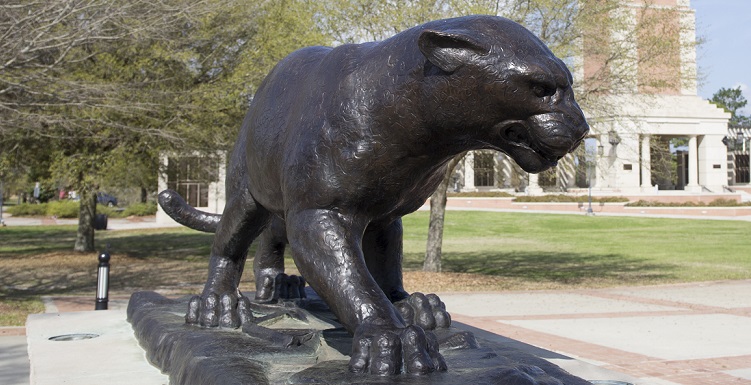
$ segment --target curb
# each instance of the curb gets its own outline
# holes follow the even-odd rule
[[[26,328],[24,327],[0,327],[0,337],[21,336],[25,336],[26,334]]]

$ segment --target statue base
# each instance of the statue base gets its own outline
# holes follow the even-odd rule
[[[352,338],[337,321],[324,302],[308,287],[308,298],[268,305],[253,304],[254,322],[245,324],[241,329],[210,329],[186,324],[184,318],[189,298],[171,300],[153,292],[139,292],[132,295],[127,313],[140,345],[145,349],[148,360],[163,372],[169,374],[171,384],[387,384],[421,384],[452,385],[462,383],[504,385],[590,385],[590,382],[574,376],[546,360],[518,349],[487,340],[473,337],[471,333],[453,327],[436,331],[442,353],[449,370],[422,376],[407,375],[381,376],[354,374],[347,371]]]

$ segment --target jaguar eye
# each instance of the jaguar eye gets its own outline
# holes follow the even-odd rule
[[[555,88],[547,86],[540,84],[534,84],[536,85],[532,85],[531,89],[532,91],[537,97],[542,98],[547,96],[551,96],[555,94]]]

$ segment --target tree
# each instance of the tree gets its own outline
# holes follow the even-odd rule
[[[677,155],[670,152],[670,143],[681,145],[687,145],[685,138],[677,138],[669,139],[661,136],[653,135],[650,139],[650,149],[651,157],[650,161],[651,173],[651,178],[650,185],[664,186],[661,188],[672,189],[677,182]]]
[[[114,149],[155,146],[183,141],[185,130],[176,130],[182,114],[173,114],[181,106],[179,94],[174,91],[182,86],[180,74],[189,68],[157,49],[179,38],[202,3],[177,0],[165,2],[108,0],[62,0],[49,2],[9,1],[0,6],[0,93],[0,155],[16,168],[25,163],[35,165],[47,159],[51,178],[78,191],[81,196],[79,230],[74,250],[91,252],[94,247],[92,226],[96,208],[95,192]]]
[[[320,5],[316,1],[298,0],[266,1],[223,0],[212,0],[215,4],[214,10],[200,19],[193,43],[185,47],[183,55],[195,65],[195,79],[198,84],[190,95],[192,105],[202,107],[193,109],[190,118],[191,122],[213,133],[210,139],[220,144],[208,143],[204,146],[216,150],[229,150],[234,143],[242,120],[254,92],[276,63],[293,51],[306,46],[331,44],[331,39],[321,31],[314,16],[318,14]]]
[[[102,0],[62,0],[46,2],[10,1],[0,5],[0,29],[3,33],[0,48],[0,130],[5,135],[36,135],[47,138],[55,138],[77,135],[77,131],[84,130],[88,136],[93,125],[115,128],[122,132],[134,132],[140,135],[161,135],[156,129],[113,118],[140,117],[152,113],[163,105],[153,103],[154,96],[142,102],[133,101],[137,91],[145,90],[156,91],[155,83],[161,80],[152,78],[153,73],[146,74],[127,83],[114,81],[121,69],[113,52],[120,48],[120,55],[128,53],[133,62],[139,61],[144,42],[168,40],[180,33],[184,24],[190,22],[189,11],[195,8],[186,1],[165,2]],[[109,77],[112,82],[102,83],[98,81]],[[88,74],[81,71],[95,69],[96,73]],[[131,51],[125,52],[124,47],[129,47]],[[119,115],[104,115],[105,112]]]
[[[321,4],[320,12],[321,16],[320,22],[326,32],[339,44],[383,40],[399,32],[434,19],[460,15],[451,8],[451,0],[414,0],[394,1],[372,0],[323,0]]]
[[[442,243],[445,214],[445,209],[447,201],[447,190],[456,167],[466,154],[466,151],[456,156],[448,162],[446,172],[443,179],[430,199],[430,216],[426,252],[423,267],[423,271],[434,272],[441,272]]]
[[[50,2],[9,1],[0,5],[0,158],[0,175],[10,170],[27,172],[33,168],[44,169],[50,182],[77,190],[82,197],[76,251],[93,251],[93,217],[96,211],[94,192],[103,184],[136,183],[142,188],[155,182],[159,154],[164,152],[215,153],[229,148],[232,144],[253,91],[274,63],[293,50],[302,46],[326,43],[310,16],[316,3],[302,0],[272,1],[166,0],[62,0]]]
[[[731,118],[729,122],[730,126],[738,126],[751,124],[751,117],[740,114],[739,110],[743,109],[747,104],[747,100],[743,95],[740,86],[736,88],[721,88],[715,93],[713,95],[710,101],[731,114]]]

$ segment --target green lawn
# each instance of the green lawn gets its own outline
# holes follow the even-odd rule
[[[435,291],[466,290],[547,289],[636,285],[751,278],[751,262],[748,237],[751,232],[751,223],[739,221],[720,221],[539,214],[447,211],[442,274],[420,273],[426,240],[428,212],[418,212],[404,218],[405,283],[408,290]],[[95,295],[97,253],[82,254],[71,252],[76,231],[74,226],[0,228],[0,314],[0,324],[22,324],[26,313],[40,311],[39,296],[66,294]],[[137,290],[170,290],[176,293],[198,292],[206,277],[207,261],[212,235],[181,228],[97,232],[97,245],[100,249],[109,243],[112,256],[111,289],[113,293],[127,294]],[[249,259],[243,284],[244,289],[252,288],[252,261]]]
[[[76,233],[76,226],[39,226],[35,227],[10,227],[0,228],[0,325],[24,325],[27,314],[44,311],[40,298],[44,295],[85,295],[95,299],[98,258],[98,253],[77,253],[72,251]],[[212,236],[187,229],[170,229],[96,232],[96,246],[101,251],[109,244],[111,254],[110,295],[128,294],[138,290],[160,290],[178,294],[198,292],[206,277],[208,255]]]
[[[570,215],[554,215],[522,213],[465,212],[447,211],[443,264],[446,271],[476,273],[520,279],[530,282],[591,286],[608,286],[751,278],[750,241],[751,223],[740,221],[723,221]],[[419,212],[405,218],[405,264],[407,268],[419,268],[424,250],[428,213]]]

